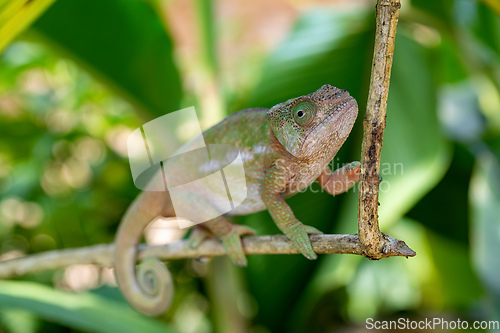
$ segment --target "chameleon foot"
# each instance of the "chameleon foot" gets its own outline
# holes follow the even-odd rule
[[[225,234],[218,237],[222,242],[228,256],[233,263],[239,266],[247,266],[247,260],[243,250],[242,244],[240,236],[243,235],[255,235],[256,233],[252,228],[245,226],[237,225],[233,225],[228,233]]]
[[[195,249],[206,239],[213,238],[214,236],[207,230],[204,227],[196,225],[193,229],[191,234],[188,239],[188,244],[191,249]],[[209,256],[202,256],[194,259],[201,263],[207,263],[213,258]]]
[[[347,176],[350,180],[355,182],[359,182],[359,178],[361,163],[358,161],[357,161],[349,163],[345,168],[345,171]]]
[[[317,259],[317,255],[314,251],[312,246],[308,235],[313,234],[324,234],[321,231],[311,226],[304,225],[300,222],[297,222],[288,229],[285,233],[292,242],[297,249],[308,259],[313,260]]]
[[[346,165],[341,168],[336,170],[332,173],[327,172],[323,172],[318,179],[320,186],[324,189],[330,194],[335,195],[343,193],[350,189],[355,183],[359,181],[361,163],[356,161],[357,162],[352,162]]]
[[[189,247],[193,249],[196,249],[205,239],[213,237],[211,233],[207,230],[204,228],[200,226],[195,226],[188,240]]]

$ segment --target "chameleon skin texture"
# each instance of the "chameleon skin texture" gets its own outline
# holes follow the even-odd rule
[[[347,191],[359,178],[359,162],[353,162],[331,173],[328,165],[349,135],[357,116],[358,108],[356,101],[345,91],[329,85],[325,85],[315,92],[279,104],[269,109],[248,109],[233,114],[202,134],[206,144],[229,144],[239,148],[245,171],[247,198],[229,213],[196,226],[190,243],[194,248],[210,233],[221,240],[230,259],[236,264],[243,266],[247,263],[241,243],[240,235],[255,234],[249,227],[230,223],[228,217],[232,215],[245,215],[267,209],[278,227],[308,259],[316,259],[308,234],[322,233],[316,228],[304,225],[297,220],[285,199],[303,190],[316,180],[328,193],[337,194]],[[119,286],[126,299],[138,310],[151,315],[156,315],[165,311],[172,298],[171,278],[165,267],[150,262],[145,269],[135,272],[138,244],[144,229],[156,216],[175,217],[168,192],[142,192],[130,206],[123,218],[116,237],[115,272]],[[196,166],[205,172],[214,172],[228,164],[225,160],[216,161]],[[206,205],[217,205],[208,197],[204,199]],[[244,184],[233,184],[232,188],[244,188]],[[178,170],[179,178],[183,177],[182,170]]]

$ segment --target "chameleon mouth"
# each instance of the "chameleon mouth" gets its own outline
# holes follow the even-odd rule
[[[345,123],[346,121],[350,124],[344,124],[349,126],[349,130],[351,129],[357,116],[358,109],[356,100],[352,96],[348,95],[341,102],[337,104],[331,113],[327,116],[317,125],[315,129],[311,134],[320,132],[330,125],[334,123]]]
[[[330,110],[330,114],[327,116],[319,123],[315,127],[306,137],[304,141],[307,142],[301,148],[299,154],[310,150],[310,144],[318,144],[318,141],[323,141],[325,140],[330,141],[333,139],[332,135],[342,144],[350,133],[358,114],[358,108],[356,100],[352,96],[347,95],[337,104],[333,110]]]
[[[339,118],[350,115],[354,112],[353,111],[357,114],[357,103],[355,99],[351,96],[347,95],[343,102],[336,105],[335,109],[334,107],[334,112],[329,115],[325,119],[322,123],[328,123],[332,121],[334,119]]]

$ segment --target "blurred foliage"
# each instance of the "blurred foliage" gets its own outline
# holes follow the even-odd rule
[[[237,332],[241,331],[282,332],[362,330],[367,317],[383,319],[444,317],[450,320],[500,320],[500,222],[500,18],[494,1],[414,0],[403,3],[397,38],[383,151],[380,217],[383,231],[406,241],[419,254],[414,259],[394,258],[373,262],[360,257],[344,255],[321,256],[315,263],[298,256],[251,256],[247,269],[236,268],[223,257],[207,265],[196,261],[180,261],[167,264],[174,273],[177,293],[171,311],[153,320],[132,311],[117,291],[110,270],[93,266],[76,265],[54,272],[46,272],[0,283],[0,329],[7,332],[120,331]],[[226,114],[250,106],[268,106],[313,91],[327,83],[349,90],[359,103],[360,116],[351,136],[332,164],[336,165],[359,159],[364,109],[367,96],[373,45],[374,12],[371,4],[350,9],[321,5],[301,12],[283,41],[266,55],[256,57],[245,67],[226,72],[217,45],[223,24],[217,20],[217,6],[207,1],[192,1],[196,14],[196,32],[200,53],[193,67],[204,71],[202,84],[213,88],[195,87],[185,63],[176,57],[176,46],[162,1],[121,0],[76,0],[55,2],[37,21],[5,49],[0,57],[0,254],[2,260],[43,251],[111,242],[122,214],[138,191],[133,186],[126,157],[126,136],[147,120],[188,105],[226,105]],[[313,188],[288,200],[299,220],[327,232],[356,233],[357,190],[335,197],[319,192]],[[262,234],[278,232],[267,212],[237,218],[237,222],[251,225]],[[7,37],[1,33],[11,17],[5,15],[5,5],[0,7],[0,40],[8,43],[23,26]],[[26,27],[33,17],[21,21]]]

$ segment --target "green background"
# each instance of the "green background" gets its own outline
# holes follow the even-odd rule
[[[392,258],[376,261],[349,255],[321,255],[314,263],[299,256],[250,256],[248,268],[233,267],[225,257],[203,264],[193,260],[169,262],[176,286],[173,308],[158,318],[145,317],[129,307],[113,284],[109,269],[76,266],[0,282],[0,330],[7,332],[285,332],[364,332],[366,318],[381,320],[440,318],[450,321],[500,320],[500,6],[496,1],[415,0],[403,2],[396,43],[382,156],[381,230],[404,241],[417,252],[416,258]],[[189,61],[182,59],[178,39],[174,38],[167,1],[113,0],[58,0],[0,54],[0,255],[2,260],[46,251],[112,242],[122,214],[139,191],[133,186],[124,143],[128,133],[150,119],[194,104],[206,123],[214,123],[223,116],[247,107],[266,107],[311,92],[328,83],[347,90],[359,101],[360,115],[350,137],[334,161],[335,165],[359,159],[374,37],[374,1],[353,8],[315,3],[301,10],[281,41],[267,50],[248,48],[247,56],[233,66],[223,66],[230,57],[219,46],[229,24],[218,13],[224,2],[190,1],[195,17],[183,25],[196,42],[197,54]],[[298,219],[328,233],[357,233],[357,189],[335,197],[309,190],[288,200]],[[236,219],[266,234],[278,233],[267,211]]]

